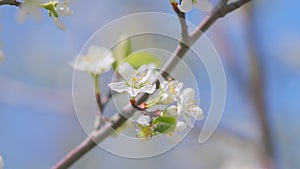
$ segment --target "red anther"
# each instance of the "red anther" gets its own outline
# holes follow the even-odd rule
[[[131,105],[134,105],[135,104],[135,100],[131,99],[130,100]]]
[[[144,102],[140,104],[139,107],[140,108],[144,110],[148,107],[147,106],[146,102]]]

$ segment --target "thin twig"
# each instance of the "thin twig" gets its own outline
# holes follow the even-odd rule
[[[101,98],[100,93],[96,93],[95,96],[96,94],[96,100],[98,107],[99,112],[96,117],[94,127],[95,125],[94,129],[96,130],[99,130],[101,126],[105,121],[104,116],[103,118],[103,113],[102,113],[108,102],[112,96],[112,94],[110,90],[109,92],[105,97]]]
[[[14,0],[1,0],[0,3],[0,5],[6,5],[17,6],[17,7],[21,5],[21,2]]]
[[[176,2],[171,2],[172,7],[174,11],[177,15],[180,22],[181,28],[181,35],[182,39],[180,43],[186,44],[189,45],[189,41],[190,37],[188,31],[188,26],[186,22],[185,13],[181,12],[178,7],[178,3]]]
[[[122,114],[116,114],[111,118],[110,122],[107,122],[101,129],[97,131],[93,131],[82,143],[70,152],[60,161],[51,169],[64,169],[69,167],[81,157],[90,150],[98,143],[102,141],[109,136],[129,118],[133,115],[132,106],[129,104],[123,110]],[[223,11],[230,12],[234,10],[251,0],[240,0],[241,5],[232,7],[229,8],[227,4],[227,0],[220,0],[217,6],[200,24],[194,32],[190,35],[190,40],[191,45],[219,18],[224,16],[227,14]],[[168,77],[166,72],[170,72],[174,69],[178,62],[178,58],[176,57],[182,58],[189,49],[188,45],[180,43],[177,47],[172,55],[169,59],[165,64],[160,73],[164,77]],[[136,99],[136,103],[139,104],[146,100],[149,97],[146,93]],[[225,1],[227,5],[223,5]]]

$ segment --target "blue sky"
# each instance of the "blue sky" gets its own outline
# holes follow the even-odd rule
[[[72,69],[68,64],[77,55],[88,38],[98,29],[109,22],[125,15],[140,12],[160,12],[174,14],[167,1],[146,1],[136,0],[128,1],[120,0],[112,2],[100,2],[95,0],[88,3],[81,1],[70,2],[75,15],[63,19],[67,27],[67,31],[59,31],[42,10],[43,17],[42,21],[35,21],[30,18],[23,23],[16,21],[18,8],[7,6],[0,6],[0,38],[6,58],[5,62],[0,63],[0,78],[6,89],[0,89],[0,152],[3,156],[8,168],[47,168],[83,139],[85,135],[80,126],[73,111],[71,92]],[[300,1],[294,0],[288,1],[275,0],[271,1],[260,1],[255,7],[255,24],[258,34],[258,40],[262,55],[263,65],[266,71],[266,91],[265,96],[267,101],[268,114],[276,147],[278,168],[300,168],[298,158],[300,154],[299,150],[294,149],[298,146],[300,126],[298,121],[299,117],[300,81],[300,48],[300,23],[299,12]],[[251,135],[252,130],[247,128],[244,134],[243,123],[251,125],[255,119],[251,113],[253,109],[249,101],[240,90],[230,67],[230,63],[226,60],[227,56],[222,56],[228,80],[228,97],[225,114],[221,125],[225,128],[230,128],[245,136]],[[233,52],[244,59],[238,59],[242,74],[247,78],[248,63],[244,53],[248,44],[245,38],[243,15],[241,10],[227,16],[212,27],[207,34],[221,54],[223,53],[220,37],[225,36],[229,43],[238,48]],[[89,157],[96,160],[98,156],[109,159],[114,159],[106,166],[115,166],[113,161],[123,162],[127,161],[100,151],[105,154],[93,153]],[[196,25],[206,15],[194,9],[186,18]],[[141,162],[130,161],[125,167],[142,166]],[[60,103],[59,99],[64,100],[60,108],[51,108]],[[209,99],[204,99],[203,103],[209,103]],[[158,157],[150,162],[160,161]],[[45,92],[49,96],[39,96]],[[84,161],[76,167],[84,166]],[[69,144],[71,138],[73,142]]]

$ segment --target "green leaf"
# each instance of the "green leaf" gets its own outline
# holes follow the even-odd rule
[[[131,54],[132,50],[131,43],[131,39],[129,38],[125,38],[127,39],[120,38],[123,39],[120,43],[116,45],[113,52],[114,52],[114,56],[116,60],[114,64],[113,63],[113,68],[116,69],[119,64],[129,55]]]
[[[150,53],[142,52],[136,52],[131,54],[121,63],[125,62],[129,63],[133,68],[137,69],[141,66],[147,64],[154,63],[158,68],[160,65],[160,61],[157,57]]]
[[[172,117],[162,116],[157,118],[153,121],[153,123],[154,127],[157,132],[164,134],[168,133],[174,130],[176,126],[176,122],[177,122],[176,118]]]

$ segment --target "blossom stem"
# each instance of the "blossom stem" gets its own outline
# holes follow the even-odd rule
[[[155,105],[159,102],[161,96],[159,94],[159,96],[153,99],[146,103],[147,105],[147,107],[151,107]]]
[[[92,75],[94,79],[94,83],[95,93],[96,101],[98,108],[99,112],[96,117],[95,122],[95,128],[96,130],[100,128],[102,119],[103,112],[102,114],[103,106],[103,105],[101,101],[101,95],[100,91],[99,84],[98,80],[99,76],[97,73],[96,75]]]

